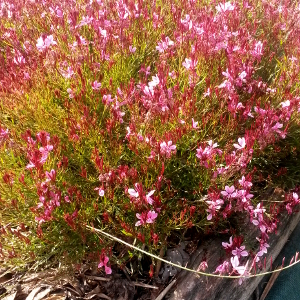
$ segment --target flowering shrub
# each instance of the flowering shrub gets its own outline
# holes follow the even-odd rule
[[[294,179],[290,186],[280,183],[286,174],[293,178],[293,169],[284,169],[280,162],[291,157],[296,159],[299,148],[298,114],[300,103],[298,83],[300,48],[298,40],[300,7],[290,0],[279,6],[278,1],[226,1],[140,1],[7,0],[1,1],[0,54],[0,175],[0,258],[6,264],[44,263],[49,260],[74,263],[85,258],[100,260],[99,266],[109,275],[112,271],[107,262],[123,264],[133,258],[130,252],[120,255],[112,243],[87,230],[85,224],[91,224],[132,243],[146,246],[150,253],[160,252],[173,231],[195,227],[203,232],[220,231],[230,233],[230,243],[222,243],[227,258],[215,271],[220,274],[248,274],[247,260],[251,256],[256,263],[267,253],[269,235],[276,230],[281,208],[291,213],[299,202]],[[258,192],[262,187],[284,187],[287,193],[280,203],[261,202]],[[241,218],[257,229],[257,241],[243,241],[243,232],[239,232],[232,221]]]

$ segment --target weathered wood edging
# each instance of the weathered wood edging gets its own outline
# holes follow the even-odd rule
[[[251,296],[258,285],[266,277],[260,276],[248,279],[240,286],[237,279],[227,279],[201,276],[197,274],[186,271],[181,271],[178,277],[177,283],[173,288],[171,292],[167,297],[168,300],[229,300],[248,300]],[[267,256],[266,268],[269,269],[271,261],[270,258],[274,261],[287,241],[290,235],[300,220],[300,211],[292,215],[288,215],[287,213],[283,213],[280,224],[279,223],[277,234],[271,234],[268,243],[270,246]],[[197,249],[193,255],[187,267],[196,270],[205,257],[210,270],[214,270],[219,265],[220,254],[222,250],[221,239],[214,239],[206,242]],[[249,233],[255,236],[258,232],[251,229]],[[287,258],[286,264],[288,264],[290,258]]]

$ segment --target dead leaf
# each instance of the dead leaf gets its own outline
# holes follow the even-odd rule
[[[2,299],[3,300],[14,300],[16,298],[17,292],[18,291],[14,292],[14,293],[7,296]]]
[[[11,280],[13,278],[13,274],[11,273],[4,273],[4,274],[0,276],[0,284],[2,284],[6,283],[6,282]]]
[[[66,296],[64,295],[55,294],[53,295],[52,295],[48,297],[44,298],[44,300],[65,300],[66,298]]]
[[[26,300],[33,300],[35,296],[42,288],[43,287],[39,286],[35,288],[34,288],[26,298]]]
[[[33,299],[34,300],[40,300],[42,299],[49,294],[52,289],[52,287],[49,287],[47,288],[43,291],[36,295]]]
[[[97,296],[103,299],[112,300],[112,298],[111,298],[106,295],[102,293],[98,294]]]
[[[84,299],[89,300],[93,298],[95,296],[96,296],[103,299],[111,300],[111,298],[106,295],[102,293],[101,294],[101,290],[100,286],[97,286],[97,287],[87,294],[84,298]]]
[[[91,299],[95,296],[99,294],[101,292],[101,288],[98,286],[95,288],[87,294],[85,295],[84,299],[88,299],[87,300]]]

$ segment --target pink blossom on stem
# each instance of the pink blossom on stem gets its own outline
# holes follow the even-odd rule
[[[220,3],[216,6],[216,10],[220,13],[228,11],[231,11],[235,9],[235,7],[236,6],[232,5],[229,1],[224,3]]]
[[[38,38],[36,46],[38,50],[39,51],[41,52],[49,48],[50,46],[58,44],[54,41],[53,36],[54,35],[50,35],[45,38],[42,37]]]
[[[252,55],[258,58],[260,58],[263,54],[263,45],[261,41],[259,41],[255,43],[254,50],[252,51]]]
[[[0,124],[0,143],[5,141],[8,137],[9,133],[9,130],[7,129],[2,128]]]
[[[150,197],[154,194],[155,190],[151,190],[146,196],[146,200],[148,204],[152,205],[153,203],[153,199]]]
[[[217,209],[218,211],[221,207],[221,205],[225,202],[221,199],[216,199],[218,200],[214,200],[210,201],[210,200],[205,201],[209,206],[207,210],[206,210],[208,213],[207,220],[211,220],[213,216],[215,216]]]
[[[128,190],[128,194],[132,197],[137,198],[140,196],[138,189],[139,191],[139,187],[138,183],[135,183],[135,187],[136,189],[129,188]]]
[[[198,126],[198,122],[195,122],[193,118],[192,119],[192,127],[195,129],[200,128]]]
[[[245,266],[241,266],[238,264],[240,264],[239,260],[237,256],[233,256],[235,257],[231,257],[231,263],[234,270],[238,272],[239,275],[245,276],[245,277],[249,275],[249,271],[248,273],[247,268],[248,262]],[[241,284],[243,280],[243,278],[240,278],[239,280],[239,284]]]
[[[130,45],[129,48],[130,53],[135,53],[136,51],[136,47],[134,47]]]
[[[241,176],[243,177],[239,180],[239,183],[243,188],[248,189],[252,187],[252,183],[250,181],[246,181],[245,176]]]
[[[69,66],[68,66],[66,70],[61,69],[61,73],[64,78],[68,79],[72,78],[75,73],[74,72],[73,68]]]
[[[232,235],[229,240],[229,243],[223,242],[222,241],[222,246],[226,249],[231,248],[233,246],[233,242]]]
[[[105,193],[103,188],[102,187],[98,187],[93,190],[97,190],[100,197],[103,197]]]
[[[56,172],[53,168],[50,172],[45,171],[47,172],[45,172],[46,176],[47,177],[46,182],[52,181],[54,182],[56,178]]]
[[[107,264],[109,260],[109,259],[106,255],[102,254],[101,253],[100,259],[100,263],[98,264],[98,268],[100,268],[104,266],[105,270],[105,273],[108,275],[112,273],[112,269],[108,266],[107,265]]]
[[[197,60],[193,60],[188,58],[185,58],[185,61],[181,64],[188,70],[192,69],[191,70],[195,69],[195,66],[196,68],[198,62]]]
[[[225,191],[222,191],[221,194],[225,197],[230,199],[231,198],[235,198],[237,195],[236,191],[235,193],[235,188],[234,186],[228,187],[230,186],[225,186]]]
[[[291,102],[290,104],[290,100],[286,100],[286,101],[280,103],[282,107],[282,108],[286,108],[290,106]]]
[[[200,159],[200,164],[207,168],[209,168],[209,165],[213,165],[215,164],[214,160],[214,156],[217,154],[222,154],[222,151],[216,147],[219,145],[211,140],[208,141],[208,146],[203,149],[201,146],[197,149],[196,150],[197,152],[196,157]]]
[[[260,243],[260,250],[257,254],[257,256],[260,257],[267,253],[267,248],[270,247],[269,244],[268,244],[262,239],[256,238]],[[258,260],[257,261],[260,259],[258,257]]]
[[[248,252],[245,250],[245,246],[241,246],[240,248],[236,247],[233,251],[232,249],[232,253],[233,255],[238,257],[239,259],[242,255],[244,257],[248,256]]]
[[[167,143],[165,142],[160,143],[160,153],[165,156],[167,157],[165,158],[170,158],[172,154],[176,153],[176,145],[172,145],[172,141],[168,141]]]
[[[160,53],[164,53],[164,51],[168,49],[168,47],[175,45],[173,41],[168,38],[170,37],[165,37],[165,39],[164,39],[159,42],[158,41],[158,46],[156,46],[156,51],[157,49]]]
[[[219,273],[219,275],[221,275],[225,274],[229,272],[229,263],[228,261],[224,261],[222,264],[217,267],[214,273]]]
[[[233,146],[237,149],[240,150],[244,148],[245,148],[246,144],[245,138],[243,136],[242,138],[238,138],[238,144],[234,144]]]
[[[153,210],[151,211],[146,212],[142,212],[141,214],[137,213],[136,216],[136,217],[140,220],[136,222],[135,226],[145,225],[146,223],[151,224],[149,223],[154,223],[155,220],[158,214]]]
[[[101,87],[101,83],[99,83],[96,79],[92,84],[92,89],[95,90],[99,90]]]
[[[147,214],[147,218],[146,222],[149,223],[154,223],[154,221],[157,217],[158,214],[153,210],[151,212],[150,210]]]
[[[84,15],[81,21],[80,21],[78,25],[75,26],[75,28],[81,27],[85,25],[89,25],[93,20],[93,17],[85,16]]]
[[[67,91],[69,95],[69,98],[72,99],[74,98],[74,93],[72,89],[70,88],[68,88]]]

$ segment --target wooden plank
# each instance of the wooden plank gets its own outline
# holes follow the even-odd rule
[[[245,300],[249,299],[258,285],[264,278],[263,276],[248,279],[240,286],[237,279],[226,279],[202,276],[186,271],[181,271],[178,277],[177,282],[167,299],[172,300],[224,300]],[[290,235],[300,221],[300,211],[292,215],[288,215],[287,213],[282,214],[282,218],[278,228],[277,234],[270,234],[269,245],[266,266],[268,270],[270,266],[270,256],[274,261],[287,241]],[[223,250],[221,245],[222,241],[220,238],[208,241],[199,247],[193,255],[189,263],[188,267],[196,270],[205,256],[210,272],[213,272],[220,263],[220,256]],[[255,238],[258,234],[257,228],[249,230],[248,237]],[[288,257],[286,261],[290,261]]]

